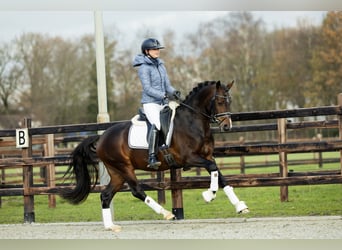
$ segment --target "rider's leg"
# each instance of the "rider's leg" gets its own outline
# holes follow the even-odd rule
[[[163,107],[164,106],[153,103],[148,103],[143,105],[143,106],[146,116],[148,120],[152,125],[148,136],[149,154],[149,162],[147,167],[157,169],[161,164],[161,162],[157,160],[158,146],[158,136],[160,128],[160,111]]]
[[[148,140],[149,150],[149,154],[148,163],[147,167],[155,169],[159,169],[158,168],[161,164],[161,162],[157,160],[158,147],[158,135],[159,131],[157,130],[155,125],[153,124],[150,131]]]

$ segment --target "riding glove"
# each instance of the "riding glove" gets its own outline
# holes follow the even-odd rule
[[[177,90],[173,92],[173,97],[177,100],[181,100],[181,92]]]

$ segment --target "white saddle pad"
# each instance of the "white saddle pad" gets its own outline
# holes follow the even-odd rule
[[[138,121],[139,115],[137,115],[132,118],[132,124],[129,131],[128,140],[129,147],[132,148],[146,149],[148,148],[147,137],[147,125],[145,121]]]
[[[139,115],[135,115],[132,119],[131,118],[132,124],[129,131],[128,138],[128,143],[130,148],[141,149],[148,149],[147,134],[147,125],[145,121],[139,121]],[[169,107],[173,110],[171,118],[170,126],[168,134],[166,140],[166,146],[170,146],[173,130],[173,121],[175,116],[175,112],[176,108],[180,105],[176,102],[172,101],[169,103]]]

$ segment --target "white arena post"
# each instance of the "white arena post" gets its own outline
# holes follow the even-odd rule
[[[97,81],[98,103],[98,108],[97,123],[104,123],[110,120],[107,108],[107,101],[106,84],[105,61],[104,38],[103,30],[102,11],[94,11],[95,31],[96,53],[96,61]],[[99,162],[99,169],[100,185],[106,185],[110,182],[110,178],[104,165],[103,162]],[[114,211],[112,203],[111,202],[110,209],[110,216],[106,216],[107,219],[113,215]],[[102,134],[104,131],[98,131],[98,134]],[[102,214],[104,211],[102,208]]]

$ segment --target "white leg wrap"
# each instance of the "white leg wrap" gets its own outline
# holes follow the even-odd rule
[[[237,213],[248,213],[249,211],[247,206],[244,201],[240,201],[233,191],[233,187],[232,187],[228,185],[224,187],[224,191],[230,201],[235,207]]]
[[[212,171],[211,173],[211,177],[210,190],[216,192],[218,189],[218,171]]]
[[[205,201],[209,203],[210,202],[216,198],[216,191],[217,191],[219,186],[218,185],[218,171],[212,171],[211,174],[211,180],[209,189],[206,191],[202,192],[202,196]]]
[[[102,209],[102,215],[103,219],[104,227],[107,229],[111,228],[114,224],[113,225],[112,216],[111,209],[109,208],[105,208],[107,209]]]
[[[148,196],[147,195],[144,202],[158,214],[162,214],[164,218],[168,220],[174,218],[174,216],[171,212],[166,210],[160,205],[150,197]]]
[[[146,197],[144,202],[157,213],[160,214],[161,214],[163,208],[158,203],[154,201],[151,197],[148,196]]]
[[[214,193],[211,189],[207,189],[209,190],[202,192],[202,196],[205,201],[205,202],[209,203],[210,202],[216,198],[216,193]]]
[[[121,226],[113,224],[112,217],[112,215],[111,208],[105,208],[107,209],[102,209],[102,213],[103,221],[105,229],[112,230],[114,232],[120,232],[121,230]]]
[[[223,190],[224,190],[225,193],[229,199],[231,203],[235,206],[239,201],[239,200],[235,194],[233,190],[233,187],[232,187],[228,185],[226,186],[225,186]]]

